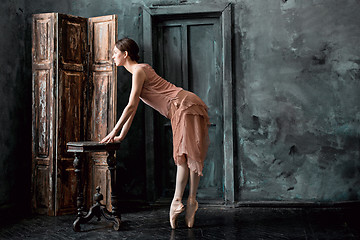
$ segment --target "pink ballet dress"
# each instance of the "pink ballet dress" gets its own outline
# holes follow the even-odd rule
[[[146,64],[140,64],[137,66],[142,68],[146,75],[146,79],[144,82],[140,98],[142,101],[156,110],[164,116],[171,120],[172,131],[173,135],[173,157],[176,165],[186,162],[190,170],[202,176],[202,172],[207,151],[209,144],[208,128],[210,124],[206,105],[198,96],[191,92],[182,89],[167,81],[158,75],[150,65]]]

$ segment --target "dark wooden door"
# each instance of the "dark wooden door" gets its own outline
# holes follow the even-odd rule
[[[166,79],[171,82],[195,93],[206,103],[209,108],[209,113],[211,124],[209,131],[211,144],[210,144],[203,172],[204,176],[201,179],[198,192],[198,198],[204,200],[216,200],[223,201],[224,196],[223,192],[224,180],[223,176],[224,168],[223,154],[222,97],[222,55],[221,48],[222,44],[220,20],[218,17],[214,17],[200,18],[196,17],[176,18],[171,16],[166,19],[157,18],[154,22],[153,30],[154,36],[154,66],[158,73]],[[172,156],[172,135],[170,121],[157,114],[155,114],[155,155],[155,171],[159,172],[154,175],[162,177],[154,180],[161,190],[161,195],[170,197],[174,190],[176,170]]]
[[[80,141],[84,140],[85,128],[85,107],[86,97],[85,93],[87,76],[87,55],[88,50],[87,39],[87,19],[63,14],[58,14],[58,80],[57,84],[58,90],[58,99],[57,152],[56,205],[56,215],[71,213],[75,210],[75,205],[76,179],[73,164],[73,154],[67,152],[66,143],[72,141]]]

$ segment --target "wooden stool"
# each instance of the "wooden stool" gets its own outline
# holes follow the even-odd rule
[[[86,223],[95,216],[99,222],[101,215],[106,219],[113,222],[115,224],[113,226],[114,230],[119,230],[120,225],[121,221],[121,216],[118,210],[118,199],[116,187],[116,160],[114,155],[116,150],[120,148],[120,143],[114,143],[102,144],[98,142],[85,141],[83,142],[67,142],[67,152],[73,152],[75,157],[73,164],[75,169],[76,178],[77,184],[77,216],[73,224],[73,230],[77,232],[80,231],[80,224]],[[111,197],[112,211],[110,212],[105,208],[107,207],[99,202],[103,200],[103,196],[100,192],[100,187],[98,186],[94,195],[94,199],[95,203],[85,215],[83,203],[84,199],[83,193],[82,170],[82,163],[81,154],[88,152],[106,152],[108,153],[107,162],[110,173],[111,181],[111,190],[112,188]]]

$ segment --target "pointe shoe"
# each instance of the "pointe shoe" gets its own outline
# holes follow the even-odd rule
[[[195,212],[197,211],[198,207],[198,203],[195,199],[189,200],[191,199],[188,199],[186,209],[185,222],[188,227],[191,228],[193,227],[195,218]]]
[[[176,229],[177,225],[177,217],[178,217],[180,213],[182,213],[185,209],[184,205],[180,202],[177,204],[173,204],[172,202],[170,209],[169,216],[170,220],[170,224],[172,229]]]

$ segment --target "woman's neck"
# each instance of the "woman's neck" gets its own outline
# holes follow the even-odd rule
[[[129,61],[125,61],[127,62],[123,65],[126,69],[128,71],[132,74],[133,74],[134,68],[138,63],[136,61],[130,60]]]

